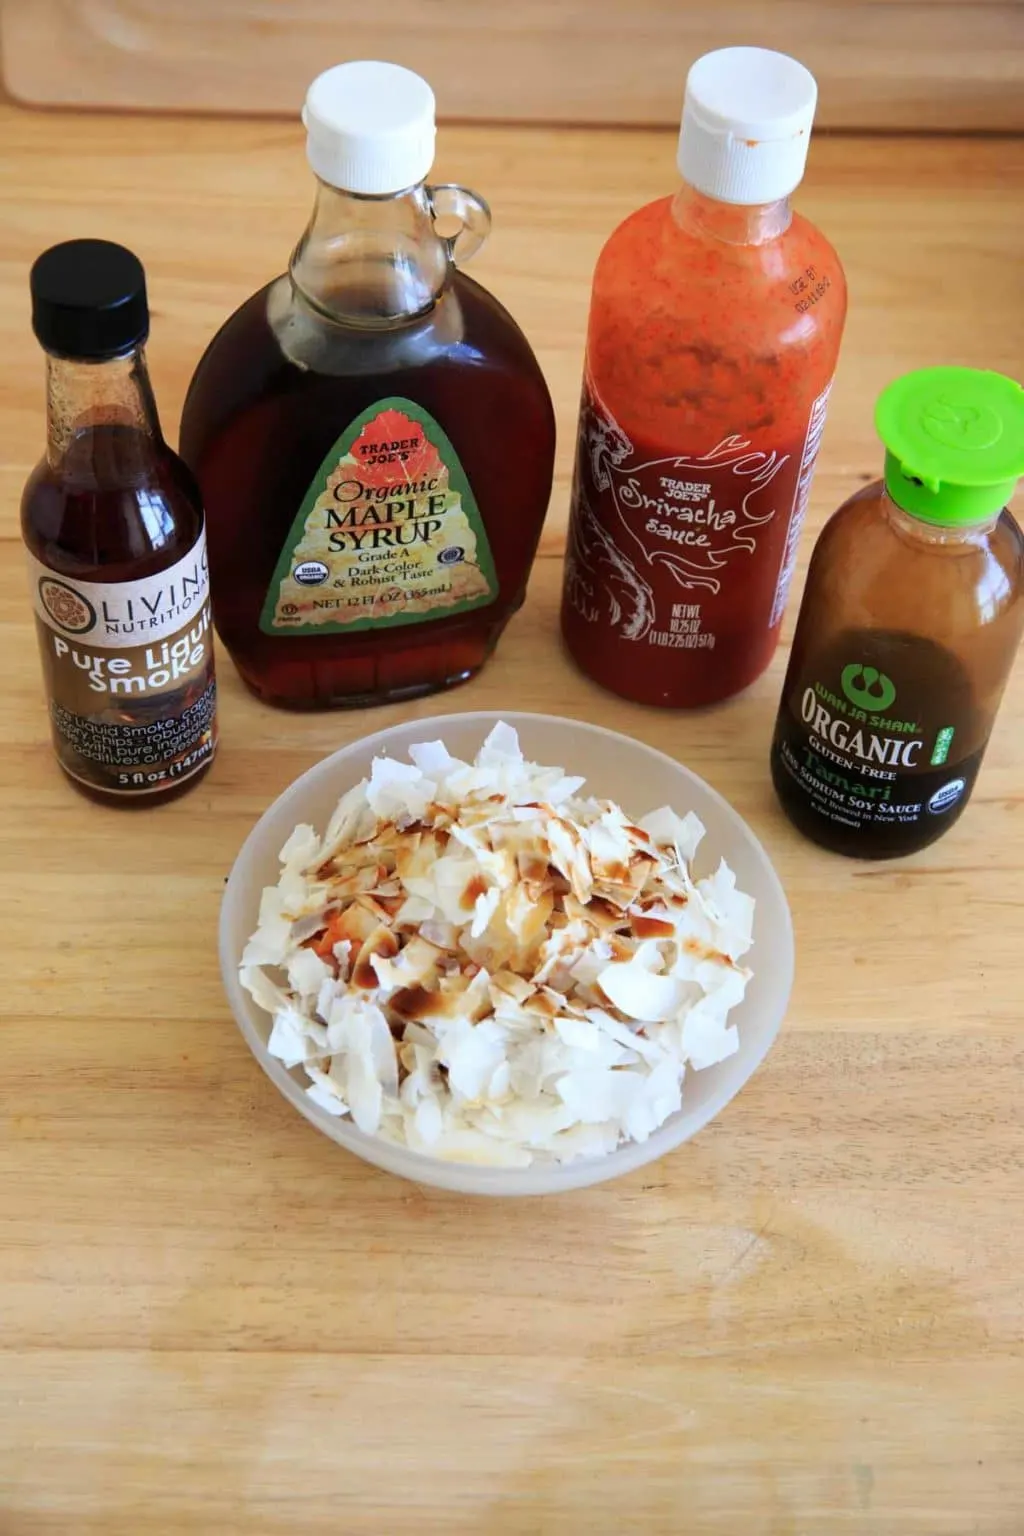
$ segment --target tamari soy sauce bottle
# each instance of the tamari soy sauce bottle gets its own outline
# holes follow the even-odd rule
[[[481,668],[523,598],[551,490],[555,428],[550,396],[527,340],[500,302],[457,269],[483,243],[491,225],[486,203],[464,187],[425,184],[434,153],[434,96],[426,82],[408,70],[387,63],[353,62],[329,70],[312,83],[306,101],[307,154],[318,181],[313,217],[284,274],[250,298],[223,326],[197,367],[184,408],[180,447],[200,484],[207,507],[215,623],[245,682],[266,702],[299,708],[366,704],[413,697],[462,681]]]
[[[916,371],[893,382],[879,398],[875,422],[886,449],[884,478],[851,497],[827,523],[812,557],[771,751],[771,773],[783,808],[795,826],[824,848],[868,859],[911,854],[940,837],[960,817],[971,793],[1024,625],[1024,535],[1005,506],[1024,470],[1024,394],[1018,384],[996,373],[949,367]]]
[[[38,257],[31,274],[34,332],[47,354],[47,452],[25,486],[21,512],[54,747],[60,766],[81,791],[110,805],[151,805],[195,784],[212,761],[216,746],[216,692],[203,508],[193,478],[162,437],[143,352],[149,325],[144,269],[130,250],[104,240],[80,239],[56,245]]]

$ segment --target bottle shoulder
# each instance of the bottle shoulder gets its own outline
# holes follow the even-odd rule
[[[97,582],[135,580],[167,568],[187,555],[203,532],[204,516],[199,491],[187,466],[165,444],[159,444],[146,474],[135,473],[121,484],[108,473],[87,484],[80,475],[70,479],[44,457],[30,474],[21,497],[21,528],[23,540],[30,553],[44,565],[63,574]]]
[[[455,270],[439,301],[427,312],[403,322],[373,328],[343,323],[310,307],[297,292],[287,274],[277,278],[236,310],[209,344],[190,382],[182,419],[181,446],[187,463],[197,464],[204,442],[234,418],[280,398],[336,390],[344,394],[415,395],[425,372],[464,368],[473,388],[484,387],[488,375],[517,376],[551,407],[548,390],[529,342],[511,314],[488,289]]]
[[[665,296],[658,290],[674,290],[682,299],[694,284],[783,288],[803,277],[806,283],[793,289],[796,302],[814,294],[816,280],[828,276],[828,285],[819,298],[831,293],[831,304],[846,297],[846,278],[839,256],[823,232],[801,213],[794,211],[786,228],[769,239],[747,242],[720,238],[697,225],[675,217],[673,197],[663,197],[640,207],[622,221],[604,243],[595,268],[595,288],[602,290],[639,281],[636,296],[643,305],[645,292],[651,294],[652,304]],[[653,276],[656,280],[655,291],[644,284]]]
[[[884,528],[886,520],[883,508],[884,484],[880,478],[869,482],[853,493],[828,516],[816,541],[813,553],[816,557],[819,551],[831,553],[834,545],[850,542],[855,543],[870,533],[874,527]]]
[[[638,210],[616,230],[599,257],[593,284],[587,344],[587,369],[597,392],[627,431],[655,436],[668,443],[710,445],[729,434],[741,433],[767,449],[795,451],[805,436],[810,415],[835,372],[846,312],[846,283],[838,258],[819,230],[798,215],[782,234],[758,244],[733,244],[680,225],[667,198]]]
[[[989,523],[978,528],[940,528],[902,511],[888,498],[882,478],[870,482],[847,498],[825,522],[814,550],[844,560],[867,544],[889,551],[890,559],[911,565],[924,560],[953,567],[965,563],[983,563],[995,558],[1011,574],[1024,575],[1024,532],[1008,507]]]
[[[804,601],[822,614],[851,615],[856,622],[902,623],[925,634],[984,627],[1021,603],[1024,590],[1024,534],[1008,510],[984,529],[955,531],[932,528],[900,512],[886,497],[882,481],[875,481],[850,497],[828,520],[813,548]]]
[[[491,353],[509,352],[536,361],[528,340],[511,313],[489,289],[463,272],[454,268],[439,300],[424,313],[374,327],[352,324],[317,309],[305,302],[287,273],[280,275],[253,294],[229,315],[208,344],[196,368],[192,383],[213,369],[235,367],[242,349],[265,353],[283,366],[322,367],[327,371],[360,371],[369,367],[421,360],[422,355],[472,347],[478,361]]]

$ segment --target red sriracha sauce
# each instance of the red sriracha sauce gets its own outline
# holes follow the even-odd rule
[[[730,48],[702,57],[688,76],[679,151],[682,190],[634,212],[612,235],[599,257],[593,284],[562,614],[565,643],[582,669],[606,688],[638,702],[676,708],[708,705],[743,690],[767,668],[778,640],[845,319],[847,287],[838,257],[820,231],[790,209],[789,196],[801,179],[816,99],[815,81],[802,64],[766,49]]]

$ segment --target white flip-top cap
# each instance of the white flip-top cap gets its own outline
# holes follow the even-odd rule
[[[732,47],[706,54],[693,65],[687,77],[677,162],[683,178],[700,192],[723,201],[746,205],[769,202],[789,195],[802,180],[817,99],[816,79],[801,63],[782,53],[753,47]]]
[[[326,70],[310,85],[301,118],[307,130],[307,158],[317,177],[338,189],[369,195],[382,195],[401,191],[423,180],[433,163],[435,138],[435,97],[430,87],[418,74],[396,64],[374,61],[351,61]]]

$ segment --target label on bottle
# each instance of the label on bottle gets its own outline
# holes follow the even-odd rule
[[[926,638],[889,631],[848,631],[804,657],[797,650],[786,681],[773,747],[773,770],[782,800],[809,832],[818,821],[831,843],[839,839],[854,853],[860,841],[866,853],[910,851],[937,836],[965,808],[986,744],[966,671],[953,653]]]
[[[206,539],[203,532],[187,556],[162,571],[139,580],[116,583],[83,581],[53,570],[29,555],[29,570],[55,749],[62,766],[73,777],[90,786],[130,796],[158,792],[197,773],[211,758],[216,748],[216,700]]]
[[[578,621],[593,625],[610,657],[609,639],[663,651],[742,651],[781,623],[826,415],[830,384],[812,402],[805,431],[797,441],[755,448],[751,433],[738,431],[692,451],[670,452],[665,444],[635,442],[618,425],[588,377],[584,386],[566,576],[566,602]]]
[[[492,602],[499,592],[493,559],[476,501],[453,445],[434,417],[410,400],[395,397],[382,400],[356,417],[324,458],[285,541],[261,613],[260,629],[267,634],[331,634],[413,624],[474,609]]]
[[[799,540],[806,517],[814,469],[822,441],[832,383],[831,381],[812,404],[798,471],[794,499],[785,541],[781,566],[769,620],[769,627],[773,628],[780,624],[785,611],[792,579],[796,568]]]

